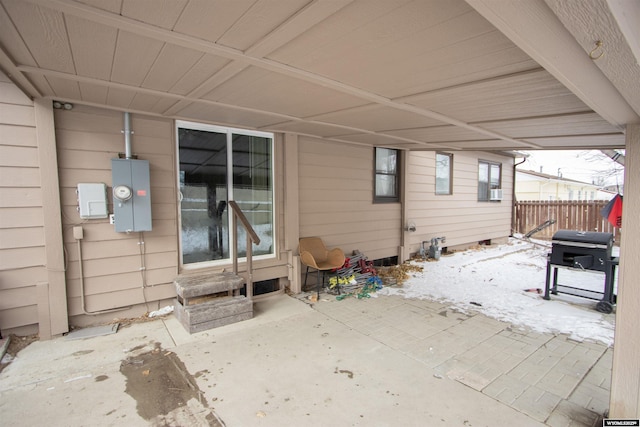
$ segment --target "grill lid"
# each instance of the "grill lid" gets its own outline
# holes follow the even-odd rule
[[[552,244],[564,244],[571,245],[571,243],[579,243],[587,245],[593,245],[596,247],[600,246],[609,247],[613,245],[613,233],[567,230],[566,230],[559,230],[552,236]]]

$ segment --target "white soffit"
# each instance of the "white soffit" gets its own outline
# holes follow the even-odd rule
[[[594,112],[585,112],[568,115],[534,117],[519,119],[482,122],[477,124],[487,129],[502,133],[507,134],[515,138],[525,138],[556,136],[585,135],[615,133],[619,133],[616,127],[610,124]]]
[[[262,112],[253,111],[249,109],[228,108],[228,106],[198,102],[194,102],[181,109],[176,114],[177,117],[185,120],[197,120],[205,122],[216,122],[220,124],[233,125],[238,127],[263,128],[273,124],[283,122],[283,116],[266,114]]]
[[[369,104],[365,106],[330,113],[306,118],[316,121],[345,126],[370,129],[375,132],[409,128],[417,128],[442,125],[443,122],[421,115],[409,112],[403,111],[390,107],[377,104]]]
[[[609,134],[581,136],[552,137],[536,138],[528,138],[526,141],[537,145],[541,147],[546,147],[549,149],[578,149],[590,147],[597,149],[602,147],[625,148],[625,135],[617,133],[619,134]]]
[[[277,132],[287,132],[319,136],[322,137],[333,137],[349,133],[353,133],[355,129],[347,129],[340,127],[332,126],[328,124],[304,121],[298,120],[300,121],[292,121],[278,124],[266,127],[264,130],[269,130]]]
[[[466,141],[473,140],[477,141],[482,140],[490,140],[490,137],[459,127],[448,125],[441,126],[437,126],[424,128],[397,130],[384,132],[385,134],[407,138],[424,142],[431,143],[461,141]]]
[[[465,150],[491,151],[512,150],[514,145],[502,140],[492,140],[480,141],[474,140],[476,141],[469,141],[451,142],[446,144],[452,149]],[[520,148],[526,150],[531,148],[523,143]]]

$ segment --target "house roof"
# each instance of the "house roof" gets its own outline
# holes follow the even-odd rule
[[[582,181],[566,178],[559,176],[542,173],[529,170],[516,169],[516,174],[521,175],[527,175],[544,180],[551,180],[561,182],[577,184],[582,186],[586,186],[593,187],[600,190],[608,191],[601,187],[594,184]]]
[[[330,0],[210,0],[0,0],[0,68],[29,95],[167,117],[279,132],[291,132],[345,142],[419,150],[520,150],[624,147],[624,124],[640,121],[640,48],[626,40],[636,40],[633,19],[640,9],[637,2],[538,0],[519,2],[480,0]]]

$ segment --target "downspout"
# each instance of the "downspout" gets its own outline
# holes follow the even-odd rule
[[[512,210],[511,233],[511,237],[515,233],[516,221],[516,172],[517,174],[516,167],[519,165],[524,163],[527,159],[526,155],[522,161],[513,165],[512,199]]]
[[[410,238],[409,233],[416,231],[416,226],[408,219],[408,199],[407,178],[409,171],[409,162],[410,150],[400,150],[400,160],[401,180],[399,184],[401,191],[400,197],[401,215],[401,221],[400,228],[401,232],[400,237],[400,245],[398,249],[398,264],[402,264],[407,259],[409,259],[410,247]]]

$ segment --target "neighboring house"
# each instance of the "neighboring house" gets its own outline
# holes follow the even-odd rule
[[[0,329],[11,333],[39,332],[42,339],[67,332],[69,327],[142,313],[170,302],[176,293],[172,281],[180,274],[207,274],[232,266],[233,222],[229,214],[230,201],[237,202],[262,239],[255,249],[253,280],[268,289],[300,291],[301,268],[297,250],[299,237],[318,236],[349,253],[357,248],[371,259],[406,259],[427,240],[444,236],[449,247],[506,239],[511,228],[515,150],[587,148],[624,149],[627,160],[625,210],[640,206],[638,165],[640,161],[640,71],[635,46],[624,40],[637,40],[637,26],[625,17],[638,15],[636,2],[565,2],[556,0],[519,2],[449,1],[194,1],[0,0]],[[640,252],[640,225],[624,214],[619,290],[626,294],[618,300],[611,406],[612,417],[639,417],[640,373],[636,368],[640,347],[635,329],[640,313],[632,302],[640,299],[640,289],[626,284],[640,273],[640,263],[624,258]],[[240,257],[245,252],[243,232],[238,235]],[[594,45],[593,34],[602,34],[603,43]]]
[[[593,200],[610,200],[616,193],[593,184],[537,172],[516,169],[516,200],[521,201],[544,200],[586,201]]]

